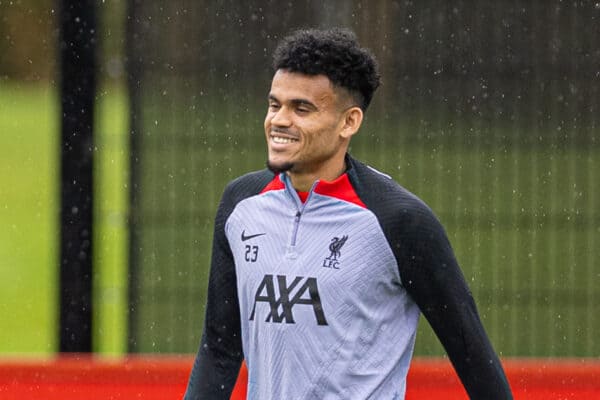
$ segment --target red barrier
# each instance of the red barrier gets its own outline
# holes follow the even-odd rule
[[[515,399],[539,400],[562,399],[600,399],[600,359],[504,359],[503,364]],[[443,399],[447,400],[464,399],[468,397],[449,361],[445,359],[426,359],[420,358],[413,361],[407,380],[407,400]]]
[[[0,399],[34,399],[57,400],[84,399],[145,399],[156,400],[182,397],[192,361],[189,357],[134,357],[121,360],[112,360],[83,356],[61,356],[55,359],[39,362],[27,361],[0,361]]]
[[[51,400],[98,399],[143,399],[147,400],[180,399],[183,394],[193,359],[188,356],[177,357],[139,356],[118,360],[84,356],[60,356],[55,359],[43,361],[15,360],[0,360],[0,399],[12,400],[42,399]],[[508,359],[503,362],[516,399],[600,399],[600,359]],[[435,399],[467,399],[466,394],[448,361],[444,359],[430,359],[418,358],[413,361],[408,377],[406,400]],[[242,370],[232,399],[239,400],[245,398],[246,370]]]

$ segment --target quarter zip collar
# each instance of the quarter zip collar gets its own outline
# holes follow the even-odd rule
[[[315,193],[326,196],[335,198],[352,203],[361,207],[366,208],[366,206],[359,197],[353,187],[351,175],[353,171],[349,170],[333,181],[318,180],[314,182],[309,192],[305,202],[302,202],[297,192],[293,187],[289,178],[286,174],[281,174],[279,177],[286,191],[293,201],[298,211],[303,211],[306,206]]]
[[[349,175],[350,161],[348,156],[346,162],[347,170],[340,176],[333,181],[317,180],[313,183],[304,202],[300,198],[296,190],[293,186],[290,177],[285,173],[280,173],[278,177],[279,181],[283,184],[283,188],[293,203],[293,215],[290,215],[292,226],[291,235],[288,240],[285,255],[287,259],[293,260],[298,257],[298,239],[302,224],[303,216],[311,205],[311,199],[315,193],[325,196],[335,198],[365,208],[367,208],[357,195],[351,183]]]
[[[302,212],[310,200],[315,188],[319,183],[321,181],[317,180],[312,184],[305,202],[302,202],[296,190],[293,186],[290,177],[285,173],[281,173],[278,178],[283,182],[285,189],[288,194],[293,200],[297,211]]]

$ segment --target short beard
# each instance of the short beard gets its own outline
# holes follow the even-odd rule
[[[294,163],[289,162],[285,162],[280,164],[276,164],[272,163],[269,159],[266,163],[267,168],[275,174],[280,174],[280,173],[289,171],[294,167]]]

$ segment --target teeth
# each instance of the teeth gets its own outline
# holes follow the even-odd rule
[[[296,141],[295,139],[291,139],[286,137],[282,137],[274,136],[272,138],[273,142],[277,143],[278,144],[288,144]]]

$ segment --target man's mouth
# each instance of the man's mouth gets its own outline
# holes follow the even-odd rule
[[[287,144],[295,142],[298,142],[298,139],[296,139],[288,137],[276,136],[272,135],[271,138],[272,141],[277,144]]]

